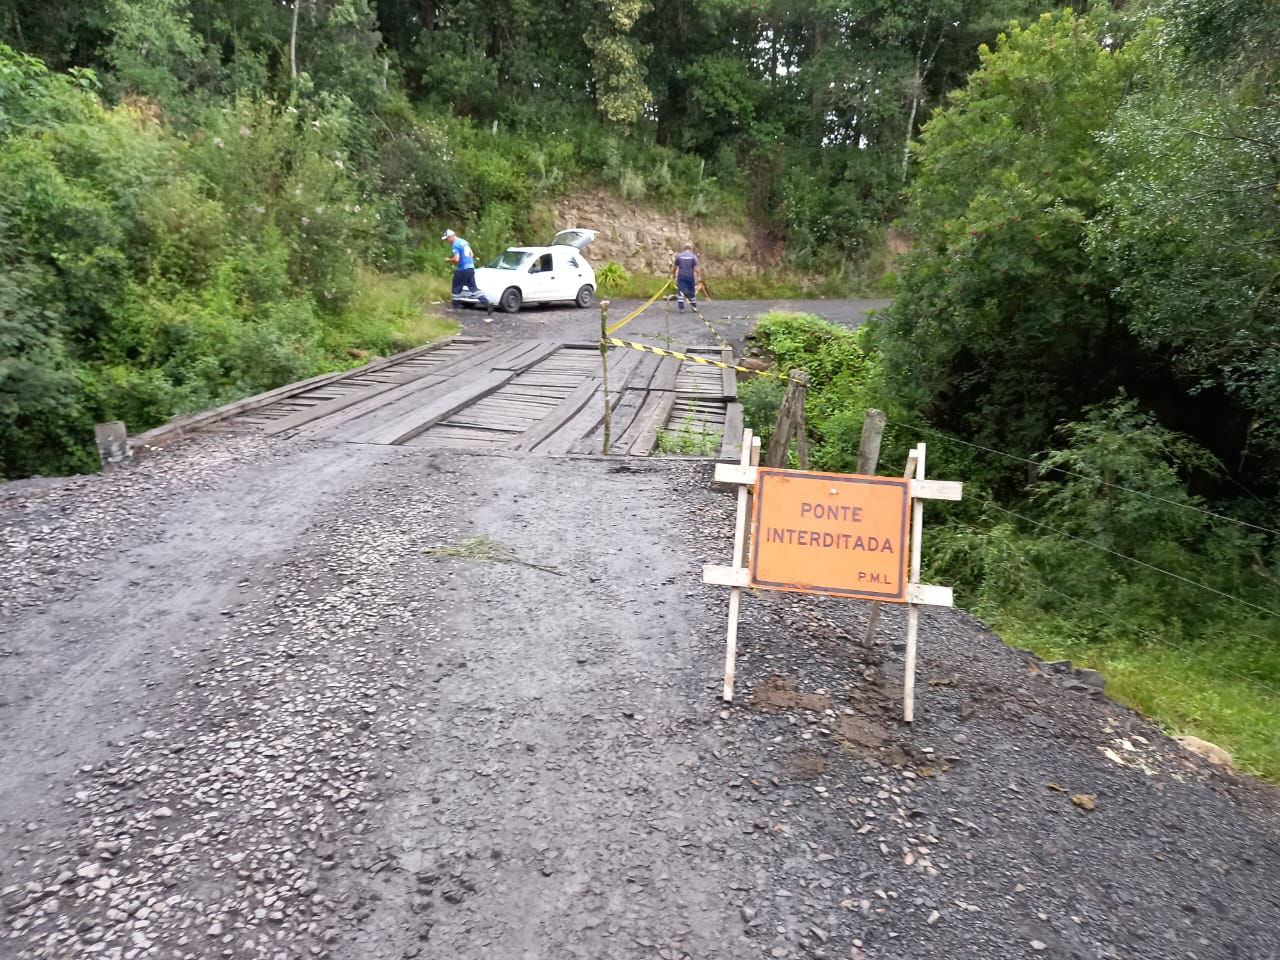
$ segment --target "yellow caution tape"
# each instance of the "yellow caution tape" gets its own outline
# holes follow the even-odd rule
[[[698,309],[691,301],[690,306],[693,311],[700,319],[712,334],[720,345],[724,347],[731,346],[705,316]]]
[[[785,381],[793,382],[792,378],[778,373],[753,369],[720,361],[712,360],[702,357],[682,353],[635,342],[605,336],[602,341],[617,346],[626,347],[695,363],[733,370],[754,375],[771,377]]]
[[[625,324],[629,322],[654,303],[672,282],[668,279],[661,288],[647,302],[620,321],[605,329],[607,333],[613,333],[622,328]]]

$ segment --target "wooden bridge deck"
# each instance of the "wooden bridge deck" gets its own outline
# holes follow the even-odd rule
[[[603,448],[604,384],[598,345],[531,340],[518,341],[456,338],[341,374],[321,377],[241,402],[212,429],[298,436],[346,442],[495,451],[519,451],[536,455],[602,454]],[[645,456],[654,452],[660,430],[711,435],[704,447],[723,459],[736,459],[742,421],[734,371],[679,360],[624,347],[609,350],[608,395],[612,418],[610,454]],[[728,348],[688,348],[683,352],[729,363],[732,358]]]

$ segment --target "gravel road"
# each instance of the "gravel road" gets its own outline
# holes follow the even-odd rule
[[[522,458],[203,434],[110,475],[0,485],[0,764],[0,958],[441,960],[838,958],[888,960],[1049,957],[1077,960],[1276,960],[1280,955],[1280,791],[1198,759],[1098,692],[1096,677],[1014,652],[963,611],[924,610],[916,724],[901,723],[902,610],[887,606],[874,641],[866,644],[864,604],[791,594],[748,595],[743,605],[736,703],[719,702],[727,591],[700,583],[701,563],[729,561],[733,495],[710,484],[710,465],[698,461]],[[699,318],[659,301],[618,335],[665,344],[741,343],[763,309],[804,310],[853,327],[887,301],[709,302]],[[460,312],[465,334],[589,342],[599,334],[599,310],[530,309],[513,316]],[[614,301],[611,323],[642,305]]]
[[[745,597],[736,703],[719,702],[726,591],[700,583],[700,564],[729,561],[732,494],[711,487],[709,464],[675,460],[532,459],[203,435],[111,475],[0,486],[0,728],[0,906],[0,958],[344,958],[745,960],[749,958],[1271,960],[1280,955],[1280,798],[1274,788],[1199,760],[1068,672],[1038,669],[961,611],[925,610],[916,724],[900,723],[902,611],[887,606],[875,643],[861,643],[867,610],[860,603],[780,593]]]

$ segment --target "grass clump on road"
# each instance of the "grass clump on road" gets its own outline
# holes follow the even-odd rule
[[[452,558],[489,562],[508,563],[518,564],[557,575],[563,575],[561,571],[520,558],[510,547],[482,535],[464,538],[456,542],[424,547],[422,552],[428,556],[441,559]]]

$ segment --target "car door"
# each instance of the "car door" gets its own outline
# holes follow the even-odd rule
[[[527,268],[522,284],[523,298],[526,303],[545,302],[556,299],[555,258],[550,251],[536,254]]]

